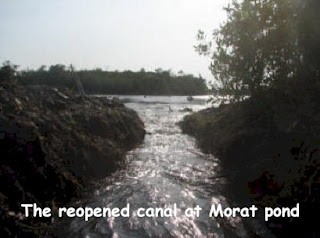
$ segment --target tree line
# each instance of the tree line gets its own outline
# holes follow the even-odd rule
[[[57,87],[63,87],[75,90],[78,88],[75,82],[80,80],[83,86],[85,93],[90,94],[118,94],[141,95],[199,95],[206,94],[208,90],[206,82],[201,76],[197,77],[190,74],[185,74],[181,72],[176,76],[169,71],[158,69],[154,72],[146,72],[143,68],[139,72],[127,71],[120,72],[116,71],[105,71],[100,69],[88,70],[82,70],[76,71],[72,65],[66,66],[61,64],[53,65],[49,67],[43,66],[36,70],[28,70],[18,71],[16,66],[8,61],[3,64],[0,70],[0,74],[1,78],[15,78],[23,84],[28,85],[47,85]]]

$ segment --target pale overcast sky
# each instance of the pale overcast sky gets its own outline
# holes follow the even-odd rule
[[[110,70],[131,70],[136,71],[143,67],[147,70],[153,70],[158,67],[165,69],[171,69],[176,72],[180,70],[197,75],[201,73],[206,78],[212,78],[208,68],[210,60],[200,56],[194,51],[193,46],[197,43],[196,36],[198,28],[210,32],[219,26],[227,18],[222,6],[226,6],[229,0],[0,0],[0,61],[9,60],[23,68],[37,68],[42,65],[48,65],[60,63],[68,65],[72,63],[77,69],[98,67]]]

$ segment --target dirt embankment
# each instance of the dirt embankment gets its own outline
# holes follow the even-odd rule
[[[312,237],[316,232],[317,226],[313,217],[318,216],[316,210],[320,208],[320,157],[319,153],[320,143],[320,110],[320,86],[301,85],[297,83],[283,88],[265,90],[243,102],[208,109],[186,116],[181,123],[181,127],[184,132],[196,137],[199,145],[205,152],[212,153],[220,159],[230,182],[227,188],[229,194],[233,197],[237,204],[248,205],[254,203],[261,207],[269,206],[273,207],[280,206],[295,206],[296,203],[300,203],[301,214],[299,219],[276,218],[267,223],[274,234],[281,237],[293,232],[298,228],[305,233],[306,237]]]
[[[47,206],[53,208],[67,203],[70,199],[79,195],[82,189],[90,180],[102,178],[108,175],[124,164],[125,153],[142,142],[145,133],[143,123],[135,112],[127,108],[121,103],[101,98],[85,97],[69,92],[48,87],[26,87],[4,83],[0,88],[0,174],[1,188],[0,192],[1,222],[1,237],[27,237],[48,236],[50,231],[47,227],[51,220],[24,219],[21,213],[20,203],[36,203],[40,206]]]

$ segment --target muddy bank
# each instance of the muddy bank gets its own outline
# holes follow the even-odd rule
[[[320,209],[320,174],[319,145],[320,126],[319,122],[320,114],[320,87],[311,87],[307,85],[301,85],[297,82],[289,87],[273,89],[269,89],[254,95],[248,100],[230,105],[223,105],[218,108],[211,108],[186,116],[181,123],[181,127],[184,132],[196,137],[199,145],[204,151],[215,154],[221,161],[229,182],[226,191],[236,204],[247,205],[254,203],[261,207],[270,206],[286,206],[293,207],[296,203],[300,203],[300,218],[295,219],[281,218],[272,219],[267,225],[275,235],[281,237],[293,233],[298,229],[304,233],[304,237],[311,237],[319,235],[317,225],[313,217],[318,215],[316,211]]]
[[[27,237],[48,236],[50,232],[50,220],[40,219],[25,219],[21,214],[20,203],[36,203],[40,206],[46,206],[54,208],[67,203],[71,198],[79,196],[82,189],[89,181],[105,177],[125,163],[125,153],[142,142],[145,133],[143,123],[135,112],[127,108],[121,103],[105,99],[81,96],[69,91],[61,90],[49,87],[31,86],[25,87],[10,83],[2,83],[0,87],[0,154],[1,159],[0,170],[1,184],[0,199],[2,227],[1,228],[1,237]]]

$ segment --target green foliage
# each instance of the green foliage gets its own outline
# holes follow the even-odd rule
[[[109,72],[103,71],[99,72],[91,71],[80,71],[79,76],[85,88],[91,93],[125,94],[160,95],[189,95],[202,94],[206,93],[207,88],[204,80],[195,77],[191,75],[176,76],[172,76],[169,71],[157,70],[157,73],[153,72],[146,72],[141,70],[140,72],[125,71],[123,72]]]
[[[0,82],[2,82],[6,81],[6,82],[14,80],[16,77],[16,73],[18,66],[13,64],[9,61],[5,61],[0,69]]]
[[[121,72],[113,71],[115,72],[104,71],[100,69],[75,71],[71,65],[68,69],[63,65],[52,65],[47,71],[45,66],[41,66],[37,71],[26,71],[22,73],[21,79],[24,84],[43,84],[53,86],[63,86],[69,88],[75,88],[74,77],[79,78],[83,85],[85,92],[91,94],[112,94],[155,95],[194,95],[205,94],[207,91],[206,81],[202,78],[198,78],[191,75],[180,74],[176,77],[169,71],[158,69],[154,72],[148,72],[142,69],[138,72],[126,71]]]
[[[244,0],[241,2],[234,0],[232,4],[225,9],[228,15],[227,21],[217,30],[213,34],[214,42],[207,40],[204,32],[198,31],[198,37],[199,43],[196,49],[199,53],[209,56],[212,60],[210,68],[218,83],[219,92],[222,94],[230,94],[237,98],[247,95],[251,95],[263,87],[267,87],[272,85],[287,84],[292,79],[314,79],[317,75],[317,71],[319,68],[319,52],[320,17],[318,13],[320,9],[319,1],[313,0],[304,1],[300,0]]]
[[[60,86],[62,86],[70,89],[74,89],[76,86],[73,81],[73,76],[72,72],[73,72],[72,66],[67,69],[67,67],[63,65],[59,64],[50,66],[48,70],[47,71],[46,66],[41,66],[38,70],[34,70],[22,71],[20,75],[22,83],[26,84],[39,85]]]

